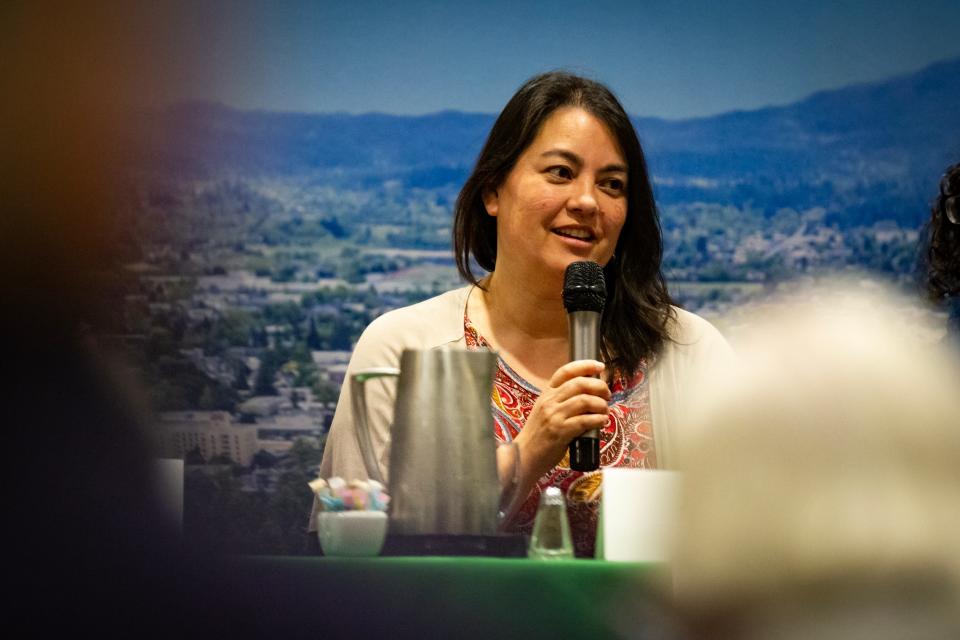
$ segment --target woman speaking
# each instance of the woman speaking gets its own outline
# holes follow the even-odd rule
[[[521,531],[530,532],[542,489],[558,486],[566,497],[576,555],[593,556],[602,471],[582,472],[570,468],[568,450],[571,441],[591,430],[600,430],[600,465],[651,468],[669,466],[687,400],[697,392],[702,371],[730,354],[726,342],[708,322],[672,305],[661,271],[662,246],[660,227],[644,156],[636,132],[614,94],[595,81],[557,71],[533,77],[516,92],[499,116],[457,201],[453,229],[457,267],[470,285],[376,318],[360,337],[346,373],[374,366],[398,366],[402,350],[454,346],[492,349],[500,353],[491,401],[492,427],[497,440],[515,442],[519,457],[518,489],[521,500],[512,521]],[[600,360],[570,360],[567,314],[561,297],[566,267],[577,261],[590,261],[602,266],[607,290],[600,325]],[[355,438],[349,384],[344,384],[321,464],[321,476],[367,477]],[[369,418],[376,455],[384,464],[393,410],[393,387],[368,383]],[[473,264],[488,272],[477,276]]]

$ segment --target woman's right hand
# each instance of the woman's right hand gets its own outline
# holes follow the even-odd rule
[[[520,453],[521,477],[520,484],[529,490],[538,479],[561,461],[571,441],[587,431],[604,427],[608,421],[608,402],[611,395],[606,383],[597,377],[604,369],[603,363],[593,360],[576,360],[558,368],[534,405],[523,427],[514,440]]]

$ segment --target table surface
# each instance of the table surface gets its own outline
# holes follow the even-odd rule
[[[264,633],[277,630],[278,624],[316,632],[316,637],[363,637],[542,638],[661,637],[666,634],[646,633],[667,623],[665,609],[661,604],[661,594],[669,590],[670,575],[666,566],[589,560],[546,561],[471,557],[402,557],[346,558],[251,556],[238,559],[232,575],[238,586],[257,596],[249,599],[257,610],[251,617]]]

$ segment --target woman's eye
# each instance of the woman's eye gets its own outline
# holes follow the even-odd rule
[[[555,177],[563,179],[571,179],[573,176],[572,171],[568,167],[564,166],[555,166],[547,169],[547,173]]]
[[[603,187],[610,191],[618,193],[622,193],[625,189],[625,183],[623,180],[616,178],[612,178],[605,180],[602,184]]]

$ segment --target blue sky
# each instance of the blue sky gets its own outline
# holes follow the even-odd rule
[[[448,109],[496,113],[527,76],[558,67],[584,73],[610,84],[632,115],[685,118],[794,102],[816,91],[876,80],[917,70],[934,61],[960,56],[960,9],[956,0],[907,1],[761,2],[569,1],[533,2],[491,0],[478,2],[326,0],[211,4],[177,14],[175,47],[190,61],[178,68],[177,91],[167,99],[206,99],[238,107],[289,111],[418,114]]]

